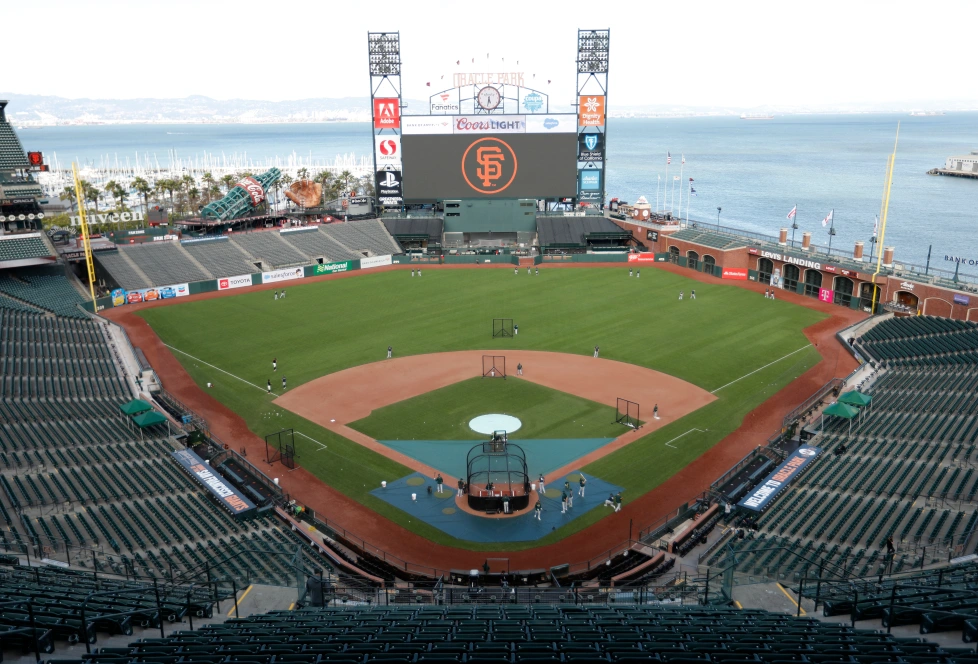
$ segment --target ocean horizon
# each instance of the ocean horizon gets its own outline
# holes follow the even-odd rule
[[[719,224],[773,236],[792,223],[785,217],[794,205],[798,206],[796,239],[809,230],[816,246],[828,246],[830,237],[820,221],[833,211],[836,235],[830,239],[833,249],[851,251],[856,240],[864,240],[868,256],[875,215],[879,214],[887,163],[900,122],[900,135],[891,194],[885,245],[896,247],[896,261],[924,266],[931,248],[930,267],[954,270],[950,256],[978,259],[978,180],[926,175],[927,170],[943,166],[947,157],[978,149],[978,112],[954,112],[936,116],[910,116],[906,114],[787,115],[768,120],[742,120],[738,117],[608,118],[607,130],[606,195],[633,203],[640,195],[661,209],[670,209],[705,226]],[[260,124],[88,125],[26,128],[18,132],[25,149],[44,151],[50,164],[55,154],[61,164],[106,165],[149,156],[165,166],[174,155],[185,161],[210,155],[246,158],[256,162],[292,156],[331,162],[338,156],[371,157],[372,142],[369,122]],[[697,194],[686,202],[690,177]],[[672,165],[666,166],[666,152],[672,153]]]

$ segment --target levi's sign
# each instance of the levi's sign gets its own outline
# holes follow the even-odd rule
[[[757,511],[763,510],[780,492],[795,477],[822,452],[821,448],[809,446],[802,446],[795,451],[760,484],[739,502],[738,506]]]
[[[199,456],[191,450],[174,450],[172,454],[180,465],[211,493],[219,502],[235,515],[241,514],[255,509],[255,505],[226,482],[225,478],[211,469],[209,465]]]

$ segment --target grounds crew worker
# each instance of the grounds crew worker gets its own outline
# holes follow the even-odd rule
[[[440,473],[436,478],[437,490],[439,494],[443,492],[443,484],[444,480]]]
[[[463,496],[464,486],[464,480],[460,478],[458,481],[457,487],[458,487],[457,494],[458,498]]]
[[[538,520],[542,520],[541,516],[542,512],[542,503],[538,500],[535,505],[534,510],[534,517]]]

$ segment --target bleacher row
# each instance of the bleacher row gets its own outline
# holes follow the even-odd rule
[[[249,274],[257,271],[316,263],[320,259],[325,262],[356,260],[366,256],[400,253],[401,249],[380,220],[373,219],[322,225],[281,233],[276,230],[229,234],[226,239],[198,242],[166,242],[120,245],[119,252],[98,253],[97,260],[123,289],[137,289]]]
[[[454,606],[450,607],[343,609],[310,609],[272,612],[205,626],[197,631],[180,631],[166,638],[145,638],[122,648],[104,648],[82,660],[48,660],[60,664],[125,664],[148,661],[156,664],[242,662],[261,664],[338,662],[352,664],[375,662],[470,662],[474,664],[500,664],[514,662],[674,662],[712,664],[742,664],[746,662],[873,662],[910,662],[917,664],[978,661],[972,649],[943,648],[918,638],[905,638],[763,611],[702,607],[652,607]]]
[[[736,544],[742,553],[736,569],[748,573],[772,573],[797,576],[808,561],[823,561],[854,576],[876,575],[884,564],[884,540],[892,536],[897,550],[887,569],[895,572],[933,560],[935,555],[961,551],[978,527],[978,391],[978,360],[949,369],[938,364],[916,363],[916,354],[892,357],[895,361],[882,371],[869,390],[874,400],[852,423],[851,437],[847,419],[829,417],[811,422],[811,427],[824,433],[814,442],[826,451],[756,520],[758,538]],[[870,330],[873,344],[899,343],[903,353],[929,352],[938,338],[973,333],[973,326],[941,319],[919,318],[886,320]],[[839,456],[832,452],[842,444],[846,451]],[[715,564],[726,554],[716,553],[711,560]]]
[[[878,362],[894,366],[898,365],[921,366],[930,364],[960,366],[968,366],[978,363],[978,323],[926,316],[889,319],[871,329],[856,341],[856,349],[865,356]]]
[[[37,266],[0,271],[0,315],[6,310],[34,313],[52,313],[69,318],[84,318],[84,314],[77,307],[84,301],[83,297],[67,279],[61,266]]]

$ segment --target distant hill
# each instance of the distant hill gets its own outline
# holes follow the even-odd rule
[[[71,99],[54,96],[27,95],[0,92],[0,98],[11,101],[6,111],[13,124],[28,125],[119,123],[197,123],[201,122],[242,123],[350,121],[370,121],[370,101],[368,97],[320,98],[274,102],[270,101],[237,99],[219,100],[203,96],[194,96],[178,99]],[[424,102],[416,102],[420,108]]]

